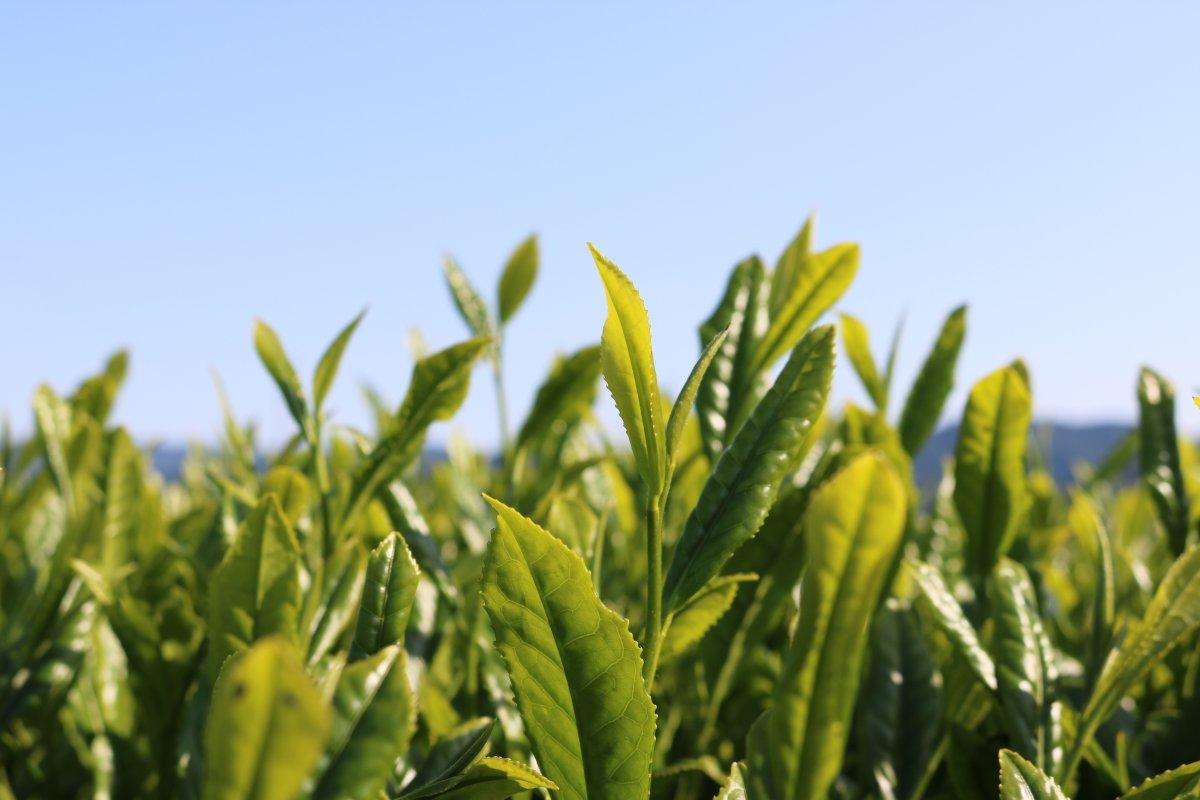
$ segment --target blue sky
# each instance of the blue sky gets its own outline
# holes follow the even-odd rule
[[[0,406],[27,430],[29,397],[39,380],[67,389],[120,345],[133,349],[132,374],[116,414],[142,437],[213,438],[220,419],[208,368],[220,370],[240,415],[258,420],[269,443],[289,435],[291,423],[250,346],[253,320],[259,315],[273,324],[306,375],[330,337],[364,305],[371,309],[348,353],[330,405],[342,422],[366,421],[357,385],[368,379],[398,401],[411,366],[405,340],[415,327],[437,348],[464,336],[440,280],[440,255],[450,251],[488,292],[510,247],[532,230],[543,238],[542,277],[510,332],[508,378],[519,417],[555,352],[598,340],[605,303],[583,242],[593,240],[634,278],[649,305],[662,381],[678,388],[697,353],[696,326],[716,301],[730,266],[754,250],[773,260],[810,210],[819,212],[818,242],[860,241],[863,268],[842,306],[869,322],[879,350],[902,313],[907,320],[898,381],[905,389],[946,311],[961,301],[972,307],[952,413],[957,414],[969,383],[1017,354],[1030,361],[1039,415],[1075,421],[1133,418],[1135,369],[1146,360],[1176,381],[1183,395],[1200,383],[1196,322],[1200,284],[1195,229],[1200,203],[1200,7],[1180,3],[1020,4],[937,3],[697,4],[129,4],[7,4],[0,13],[0,255],[4,336]],[[490,384],[483,372],[457,423],[484,445],[497,439]],[[845,367],[835,385],[838,398],[862,397]],[[1197,412],[1180,403],[1185,425]]]

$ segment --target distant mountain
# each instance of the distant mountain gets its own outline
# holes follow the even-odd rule
[[[1050,422],[1035,423],[1031,435],[1031,448],[1037,448],[1054,481],[1062,487],[1074,482],[1074,467],[1081,462],[1096,463],[1103,459],[1130,430],[1132,426],[1119,424],[1101,424],[1075,425]],[[943,461],[953,455],[958,433],[957,425],[939,430],[930,440],[915,460],[914,469],[918,485],[922,487],[934,487],[941,478]]]
[[[1104,457],[1130,429],[1129,425],[1114,424],[1073,425],[1048,422],[1035,424],[1033,447],[1038,447],[1054,479],[1061,485],[1069,485],[1074,479],[1073,466],[1081,462],[1095,463]],[[916,459],[914,467],[918,484],[926,488],[935,486],[940,479],[944,460],[952,455],[957,437],[957,426],[942,429],[933,435]],[[169,480],[177,480],[187,453],[187,447],[176,444],[164,444],[154,449],[153,460],[156,469]],[[432,447],[427,449],[425,457],[427,461],[441,461],[445,456],[443,449]]]

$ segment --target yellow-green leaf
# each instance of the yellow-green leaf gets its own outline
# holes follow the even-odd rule
[[[300,582],[301,555],[294,534],[274,496],[269,494],[261,499],[240,527],[236,538],[212,576],[209,591],[208,660],[210,675],[216,675],[227,657],[247,649],[253,642],[275,633],[295,645],[302,600]]]
[[[510,256],[501,274],[498,287],[499,320],[502,325],[508,322],[515,314],[526,298],[536,279],[539,266],[539,249],[536,235],[531,235],[520,244]]]
[[[406,396],[390,428],[355,470],[342,516],[343,523],[354,518],[371,499],[378,488],[385,485],[398,475],[418,456],[428,427],[435,422],[448,419],[458,410],[467,394],[472,369],[476,361],[491,344],[490,338],[478,337],[452,346],[422,359],[415,365]]]
[[[226,666],[216,684],[204,734],[204,771],[203,800],[289,800],[296,797],[318,760],[330,732],[331,712],[306,674],[292,646],[276,636],[260,642]]]
[[[758,576],[753,574],[733,574],[718,576],[690,598],[675,614],[665,637],[659,659],[664,663],[681,654],[697,643],[731,606],[741,584],[756,580]]]
[[[483,598],[533,750],[544,773],[559,787],[552,796],[569,800],[644,800],[648,797],[656,715],[642,678],[642,657],[625,621],[599,601],[584,562],[558,539],[506,505],[488,498],[497,515],[497,525],[490,544],[482,580]]]
[[[325,350],[318,363],[313,376],[313,402],[315,409],[320,410],[336,376],[344,352],[351,338],[366,313],[364,309],[346,325]]]
[[[1148,672],[1182,640],[1196,631],[1200,624],[1200,544],[1190,548],[1173,564],[1161,581],[1142,619],[1131,626],[1117,651],[1108,658],[1077,724],[1078,733],[1061,772],[1064,784],[1068,782],[1086,746],[1097,729],[1111,716],[1120,702]]]
[[[348,666],[341,673],[332,698],[334,713],[330,740],[318,771],[319,777],[311,795],[314,800],[374,800],[385,787],[397,760],[404,755],[415,724],[415,706],[406,673],[406,658],[401,645],[390,645],[371,657]]]
[[[1032,409],[1031,397],[1026,380],[1014,365],[995,371],[978,382],[971,391],[959,430],[955,459],[954,502],[964,527],[966,539],[965,547],[968,572],[981,590],[985,580],[998,560],[1006,554],[1016,535],[1026,504],[1025,454]]]
[[[764,371],[795,346],[810,328],[847,290],[858,270],[860,253],[857,244],[840,244],[811,256],[803,261],[791,295],[773,318],[757,350],[754,372]]]
[[[650,496],[656,498],[664,486],[666,475],[666,459],[663,411],[652,351],[649,319],[642,299],[630,279],[610,260],[589,243],[590,249],[604,285],[608,310],[601,341],[602,371],[623,423],[638,466]]]
[[[999,755],[1000,771],[1000,800],[1068,800],[1054,780],[1012,750],[1001,750]]]
[[[452,256],[446,256],[443,261],[443,274],[456,308],[473,335],[477,337],[491,336],[494,332],[494,326],[486,304]]]
[[[883,411],[887,408],[887,388],[878,371],[870,349],[869,331],[862,321],[848,313],[841,315],[841,326],[842,341],[848,358],[870,397],[878,410]]]
[[[752,771],[763,770],[772,789],[771,798],[779,800],[816,800],[824,798],[840,771],[856,697],[869,626],[899,548],[905,522],[906,490],[885,455],[869,451],[854,460],[813,494],[804,522],[808,559],[795,635],[787,649],[771,707],[761,725],[767,749],[748,753]]]
[[[277,334],[268,324],[261,320],[255,322],[254,339],[255,347],[261,361],[278,387],[293,418],[302,429],[308,429],[308,408],[302,385],[292,364],[285,351]]]

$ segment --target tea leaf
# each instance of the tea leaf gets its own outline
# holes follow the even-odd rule
[[[1068,800],[1053,780],[1019,755],[1009,750],[1001,750],[999,755],[1000,769],[1000,792],[1001,800]]]
[[[870,658],[860,701],[859,721],[861,753],[865,761],[864,767],[883,798],[911,798],[929,764],[940,722],[942,700],[941,679],[917,623],[914,612],[892,600],[881,610],[875,619]]]
[[[888,400],[886,386],[878,372],[870,350],[869,333],[867,328],[859,319],[848,314],[841,314],[842,341],[848,357],[856,373],[862,382],[877,409],[881,411],[886,409]]]
[[[1058,676],[1056,657],[1039,613],[1033,585],[1025,569],[1018,563],[1004,558],[995,568],[989,587],[994,609],[993,651],[1000,699],[1008,729],[1017,750],[1047,774],[1056,774],[1063,754],[1063,738],[1060,706],[1053,696]]]
[[[724,341],[715,353],[711,364],[700,382],[696,404],[703,444],[710,463],[715,464],[720,454],[733,438],[738,426],[766,389],[765,377],[752,371],[756,349],[767,327],[765,267],[756,255],[737,265],[729,279],[725,293],[712,315],[699,327],[700,344],[703,349],[723,330],[727,331]]]
[[[420,574],[420,570],[400,535],[394,532],[386,537],[370,555],[350,655],[352,660],[366,658],[393,644],[403,645]]]
[[[302,600],[300,586],[300,551],[293,532],[273,494],[262,497],[239,530],[236,538],[211,578],[208,647],[209,674],[216,676],[227,657],[247,649],[252,643],[273,633],[294,645]]]
[[[742,583],[756,580],[758,576],[751,574],[736,574],[716,577],[688,600],[676,614],[667,632],[660,657],[664,662],[681,654],[701,640],[708,631],[730,607]]]
[[[431,792],[419,791],[438,782],[458,776],[480,757],[486,750],[489,738],[495,726],[495,719],[481,718],[471,720],[438,739],[400,796],[407,799],[436,796],[436,788]]]
[[[558,539],[504,504],[488,498],[498,517],[483,574],[483,598],[537,760],[564,797],[592,800],[643,800],[648,797],[655,722],[654,708],[642,679],[642,658],[626,622],[599,601],[583,561]]]
[[[278,387],[293,418],[301,428],[307,430],[308,422],[308,408],[303,389],[297,374],[276,333],[269,325],[261,320],[255,322],[254,339],[255,347],[261,361]]]
[[[212,705],[204,731],[204,800],[292,800],[317,762],[330,732],[332,714],[305,673],[293,648],[279,637],[265,639],[227,665],[213,689]]]
[[[1078,734],[1061,772],[1065,782],[1071,776],[1084,748],[1099,727],[1116,709],[1121,700],[1173,647],[1200,627],[1200,546],[1192,546],[1173,564],[1161,581],[1142,619],[1131,626],[1118,650],[1109,657],[1078,722]]]
[[[665,436],[663,426],[661,401],[652,353],[649,320],[641,298],[631,281],[617,266],[589,244],[591,252],[604,284],[607,301],[608,312],[602,335],[602,371],[627,433],[638,466],[651,497],[657,497],[663,488],[666,476]]]
[[[536,235],[531,235],[514,250],[504,268],[500,278],[498,289],[499,317],[501,325],[506,324],[515,314],[526,298],[536,279],[539,263],[539,249]]]
[[[1013,365],[997,370],[978,382],[972,390],[961,423],[955,457],[955,478],[954,501],[965,530],[967,567],[979,586],[998,561],[1006,554],[1014,539],[1026,505],[1025,452],[1031,416],[1031,399],[1026,380]]]
[[[808,562],[794,639],[788,646],[771,708],[763,722],[767,751],[749,753],[751,770],[765,770],[775,798],[782,800],[823,798],[840,771],[870,623],[903,534],[905,515],[905,489],[884,455],[870,451],[858,457],[813,494],[804,522]]]
[[[588,410],[594,402],[596,385],[601,369],[600,347],[589,345],[555,364],[550,373],[537,391],[532,407],[517,436],[516,445],[518,449],[542,437],[560,420],[574,418]]]
[[[377,489],[399,475],[418,455],[428,427],[434,422],[451,418],[466,397],[472,369],[476,361],[490,345],[490,339],[475,338],[452,346],[420,360],[415,365],[407,393],[391,428],[358,466],[354,473],[342,516],[343,523],[354,518],[370,500]]]
[[[906,399],[899,423],[900,436],[905,450],[913,457],[919,452],[935,429],[946,401],[954,385],[954,372],[965,337],[967,306],[958,306],[944,321],[933,347],[920,368]]]
[[[313,800],[374,800],[384,788],[392,773],[394,764],[404,753],[415,726],[415,706],[406,674],[406,660],[402,646],[390,645],[367,659],[348,666],[341,674],[332,698],[334,713],[329,745],[321,761],[320,776],[312,793]]]
[[[313,378],[313,400],[314,408],[319,412],[336,376],[344,352],[350,340],[366,313],[364,308],[335,338],[323,353],[316,367]]]
[[[494,333],[494,326],[486,304],[452,256],[446,256],[443,261],[443,274],[456,308],[474,337],[491,337]]]
[[[1120,800],[1185,800],[1196,797],[1200,789],[1200,762],[1194,762],[1146,779],[1143,783],[1121,795]]]
[[[687,421],[702,381],[714,357],[719,350],[727,334],[727,329],[720,332],[707,344],[684,384],[672,408],[666,427],[666,452],[669,464],[674,464]]]
[[[664,584],[664,608],[667,614],[673,612],[717,574],[731,554],[758,531],[771,506],[794,457],[823,408],[827,398],[833,366],[833,328],[828,326],[811,331],[797,346],[776,381],[715,466],[675,548]]]
[[[994,691],[998,686],[995,664],[981,645],[974,630],[957,601],[946,586],[940,573],[933,566],[909,559],[906,563],[909,574],[913,579],[925,600],[933,611],[935,620],[943,632],[951,641],[975,675],[985,686]]]
[[[1187,545],[1190,517],[1187,492],[1185,488],[1175,427],[1175,398],[1173,386],[1161,376],[1149,368],[1143,368],[1139,376],[1138,397],[1140,412],[1139,436],[1140,446],[1140,465],[1143,482],[1154,503],[1174,555],[1180,555]]]
[[[838,301],[853,280],[859,265],[859,247],[853,244],[841,244],[805,259],[800,269],[792,294],[772,320],[758,347],[753,372],[765,370],[796,345],[815,322]]]

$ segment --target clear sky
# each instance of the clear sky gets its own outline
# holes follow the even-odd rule
[[[963,300],[972,307],[952,413],[957,416],[968,383],[1017,354],[1030,361],[1039,415],[1074,421],[1133,419],[1135,369],[1146,360],[1190,392],[1200,381],[1198,219],[1200,204],[1200,5],[1181,3],[457,4],[93,3],[6,3],[0,13],[0,375],[0,405],[27,431],[29,397],[42,379],[66,391],[119,345],[132,348],[132,374],[116,414],[141,437],[214,438],[220,420],[208,368],[219,369],[241,416],[258,420],[269,443],[291,433],[286,411],[252,352],[253,318],[271,321],[306,376],[331,335],[363,306],[371,306],[330,401],[337,419],[358,425],[367,418],[357,385],[368,379],[398,401],[412,365],[405,341],[414,327],[438,348],[465,336],[440,279],[440,257],[448,250],[489,293],[509,248],[532,230],[543,239],[543,275],[509,335],[509,381],[519,418],[554,353],[598,340],[605,302],[583,242],[593,240],[635,279],[650,309],[661,380],[677,389],[697,354],[696,326],[716,302],[730,266],[754,250],[773,260],[810,210],[819,212],[818,243],[856,239],[864,248],[860,276],[841,306],[868,321],[880,350],[901,314],[907,318],[898,382],[905,389],[946,311]],[[457,422],[485,446],[497,440],[490,383],[484,372]],[[839,399],[861,396],[844,367],[836,389]],[[1198,412],[1181,402],[1181,419],[1189,425]]]

